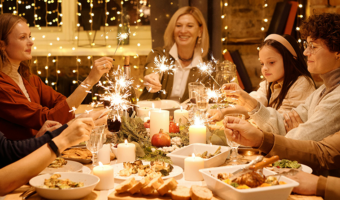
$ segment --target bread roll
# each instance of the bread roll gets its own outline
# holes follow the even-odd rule
[[[171,192],[171,196],[173,200],[190,200],[191,196],[190,193],[190,189],[188,187],[182,186],[176,186],[178,187]]]

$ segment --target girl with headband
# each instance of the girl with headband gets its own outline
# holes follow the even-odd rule
[[[261,71],[266,80],[260,83],[260,86],[258,90],[250,93],[242,92],[243,96],[241,101],[250,101],[259,102],[266,107],[272,108],[283,114],[288,112],[304,102],[307,97],[315,91],[315,85],[310,73],[308,72],[306,63],[303,54],[294,38],[289,35],[284,35],[270,34],[264,41],[259,52],[259,60],[262,66]],[[248,113],[247,109],[242,106],[237,106],[234,108],[228,108],[220,110],[209,110],[208,113],[212,116],[209,120],[221,120],[224,114],[239,113],[249,114]],[[228,84],[221,87],[224,88],[228,88],[236,90],[243,91],[237,84]]]
[[[255,121],[259,128],[265,132],[282,135],[288,138],[300,140],[310,140],[319,141],[328,136],[340,130],[340,111],[340,49],[339,45],[340,37],[340,15],[332,13],[323,13],[323,14],[311,16],[303,25],[301,29],[301,36],[305,39],[304,46],[305,49],[304,54],[307,58],[308,71],[314,74],[318,74],[324,83],[304,101],[306,102],[301,104],[290,112],[283,115],[278,112],[274,109],[266,108],[261,104],[248,97],[244,93],[232,85],[228,85],[224,91],[227,96],[234,96],[238,98],[237,103],[243,106],[247,109],[249,115]],[[292,75],[286,73],[285,77]],[[306,91],[299,91],[302,93]]]

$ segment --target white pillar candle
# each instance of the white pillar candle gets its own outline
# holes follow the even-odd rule
[[[184,165],[184,177],[186,181],[201,181],[203,180],[203,176],[202,175],[199,171],[200,169],[204,169],[204,160],[200,157],[195,157],[194,153],[193,152],[192,157],[189,157],[185,158]]]
[[[150,122],[150,140],[154,134],[159,133],[160,129],[163,129],[163,132],[168,133],[169,133],[169,111],[158,109],[160,110],[155,110],[151,111]]]
[[[98,161],[104,164],[109,164],[110,162],[110,144],[104,144],[102,148],[98,151]]]
[[[136,158],[135,149],[136,148],[134,144],[126,142],[128,141],[126,140],[125,139],[125,143],[122,143],[118,144],[117,149],[117,161],[118,163],[129,162],[134,162]]]
[[[206,127],[203,125],[191,125],[189,128],[189,144],[197,143],[201,143],[206,144]]]
[[[95,189],[100,190],[108,190],[114,188],[114,171],[112,166],[108,165],[100,165],[93,168],[93,175],[94,175],[100,178],[100,180],[98,184],[96,185]]]
[[[143,119],[145,117],[149,117],[149,113],[152,109],[153,108],[145,107],[141,107],[137,109],[137,113],[138,117],[142,118]]]
[[[187,122],[188,117],[189,119],[189,112],[186,110],[185,109],[183,110],[181,106],[181,109],[175,110],[174,113],[174,121],[175,123],[179,123],[179,122],[181,118],[181,124],[186,124]]]

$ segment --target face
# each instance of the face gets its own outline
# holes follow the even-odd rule
[[[178,46],[194,46],[198,37],[201,37],[201,28],[200,28],[198,23],[195,18],[191,15],[190,14],[187,14],[180,16],[177,20],[174,31],[174,35],[175,41]]]
[[[31,51],[31,47],[33,46],[33,42],[31,39],[31,33],[26,23],[22,21],[19,21],[14,27],[11,32],[8,36],[8,43],[6,46],[5,50],[7,53],[9,59],[12,64],[20,64],[20,62],[31,59],[32,58]]]
[[[282,55],[274,48],[270,46],[266,45],[261,48],[261,49],[259,53],[260,62],[262,66],[261,71],[263,75],[266,79],[269,82],[273,82],[283,80],[284,76],[284,65]]]
[[[310,37],[307,37],[307,42],[309,45],[310,41],[313,45],[313,47],[309,46],[308,48],[304,50],[304,55],[307,56],[308,61],[307,59],[308,70],[309,72],[315,74],[319,74],[321,75],[336,69],[340,67],[339,62],[336,58],[340,54],[336,52],[330,52],[328,48],[322,39],[318,39],[314,40]]]

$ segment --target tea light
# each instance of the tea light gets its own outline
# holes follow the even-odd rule
[[[98,184],[96,185],[95,189],[100,190],[108,190],[114,188],[114,171],[112,166],[108,165],[102,165],[101,161],[100,163],[99,161],[99,166],[94,167],[93,170],[93,175],[94,175],[100,178],[100,180]]]
[[[135,149],[136,148],[134,144],[126,142],[128,141],[126,140],[125,139],[125,143],[122,143],[118,144],[117,149],[117,161],[118,163],[129,162],[134,162],[136,158]]]
[[[197,143],[201,143],[206,144],[206,128],[201,121],[197,118],[195,120],[195,124],[190,126],[189,129],[189,144]]]
[[[102,148],[98,151],[98,161],[104,164],[109,164],[110,162],[110,144],[104,144]]]
[[[159,133],[160,129],[163,129],[163,132],[168,133],[169,133],[169,111],[158,109],[160,110],[155,110],[151,111],[150,122],[150,139],[152,139],[152,136],[157,133]]]
[[[153,108],[145,107],[140,107],[142,108],[138,108],[137,113],[138,117],[142,118],[143,119],[145,117],[149,117],[149,113],[152,109]]]
[[[184,109],[183,111],[182,107],[181,105],[181,109],[175,110],[174,113],[174,121],[175,123],[179,123],[179,122],[181,118],[181,124],[186,124],[187,122],[188,117],[189,119],[189,113],[188,111]]]
[[[184,177],[186,181],[201,181],[203,180],[203,176],[202,175],[199,171],[200,169],[204,169],[204,160],[200,157],[195,157],[195,155],[193,152],[192,157],[185,158],[184,165]]]

